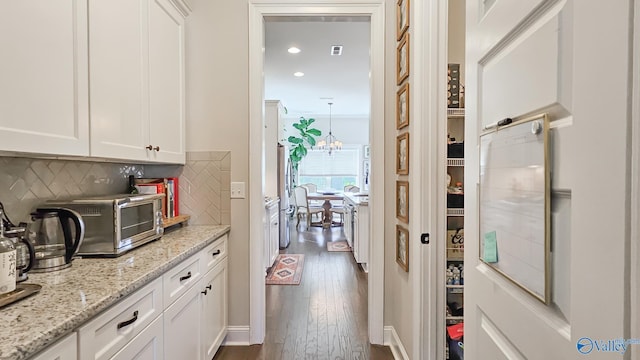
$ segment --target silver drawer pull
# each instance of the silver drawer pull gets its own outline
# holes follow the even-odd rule
[[[138,312],[136,309],[133,314],[133,318],[131,318],[131,319],[117,324],[117,328],[118,330],[129,325],[133,324],[138,318]]]

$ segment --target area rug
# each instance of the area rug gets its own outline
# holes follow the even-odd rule
[[[266,285],[299,285],[301,280],[304,262],[304,254],[280,254],[277,258],[269,273],[266,278]]]
[[[327,248],[329,252],[348,252],[352,251],[347,242],[347,241],[342,240],[344,241],[327,242]]]

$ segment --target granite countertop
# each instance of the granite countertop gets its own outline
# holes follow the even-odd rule
[[[368,200],[369,198],[368,193],[351,193],[345,192],[344,194],[345,198],[346,198],[351,201],[354,205],[359,206],[368,206]]]
[[[228,225],[214,225],[210,226],[187,226],[167,233],[160,239],[133,250],[117,258],[103,259],[74,259],[70,268],[54,272],[38,274],[29,273],[29,279],[25,282],[43,285],[40,292],[32,296],[0,309],[0,355],[0,359],[26,359],[80,326],[127,295],[142,287],[185,259],[194,254],[231,229]]]

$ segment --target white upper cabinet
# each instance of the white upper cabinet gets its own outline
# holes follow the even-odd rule
[[[115,0],[105,1],[89,0],[89,42],[91,125],[91,156],[132,160],[185,163],[185,135],[184,130],[185,110],[184,61],[184,17],[187,7],[169,0]]]
[[[0,151],[35,152],[43,154],[76,155],[84,156],[89,155],[87,40],[87,0],[60,0],[55,2],[47,0],[4,1],[0,13],[0,47],[2,51],[0,58],[0,132]]]

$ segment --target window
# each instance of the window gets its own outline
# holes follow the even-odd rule
[[[359,151],[359,147],[351,147],[345,145],[341,150],[335,151],[330,155],[326,151],[320,150],[309,150],[307,156],[300,162],[298,172],[299,180],[299,184],[312,183],[316,184],[319,190],[343,190],[345,185],[355,185],[359,186],[360,182]]]

